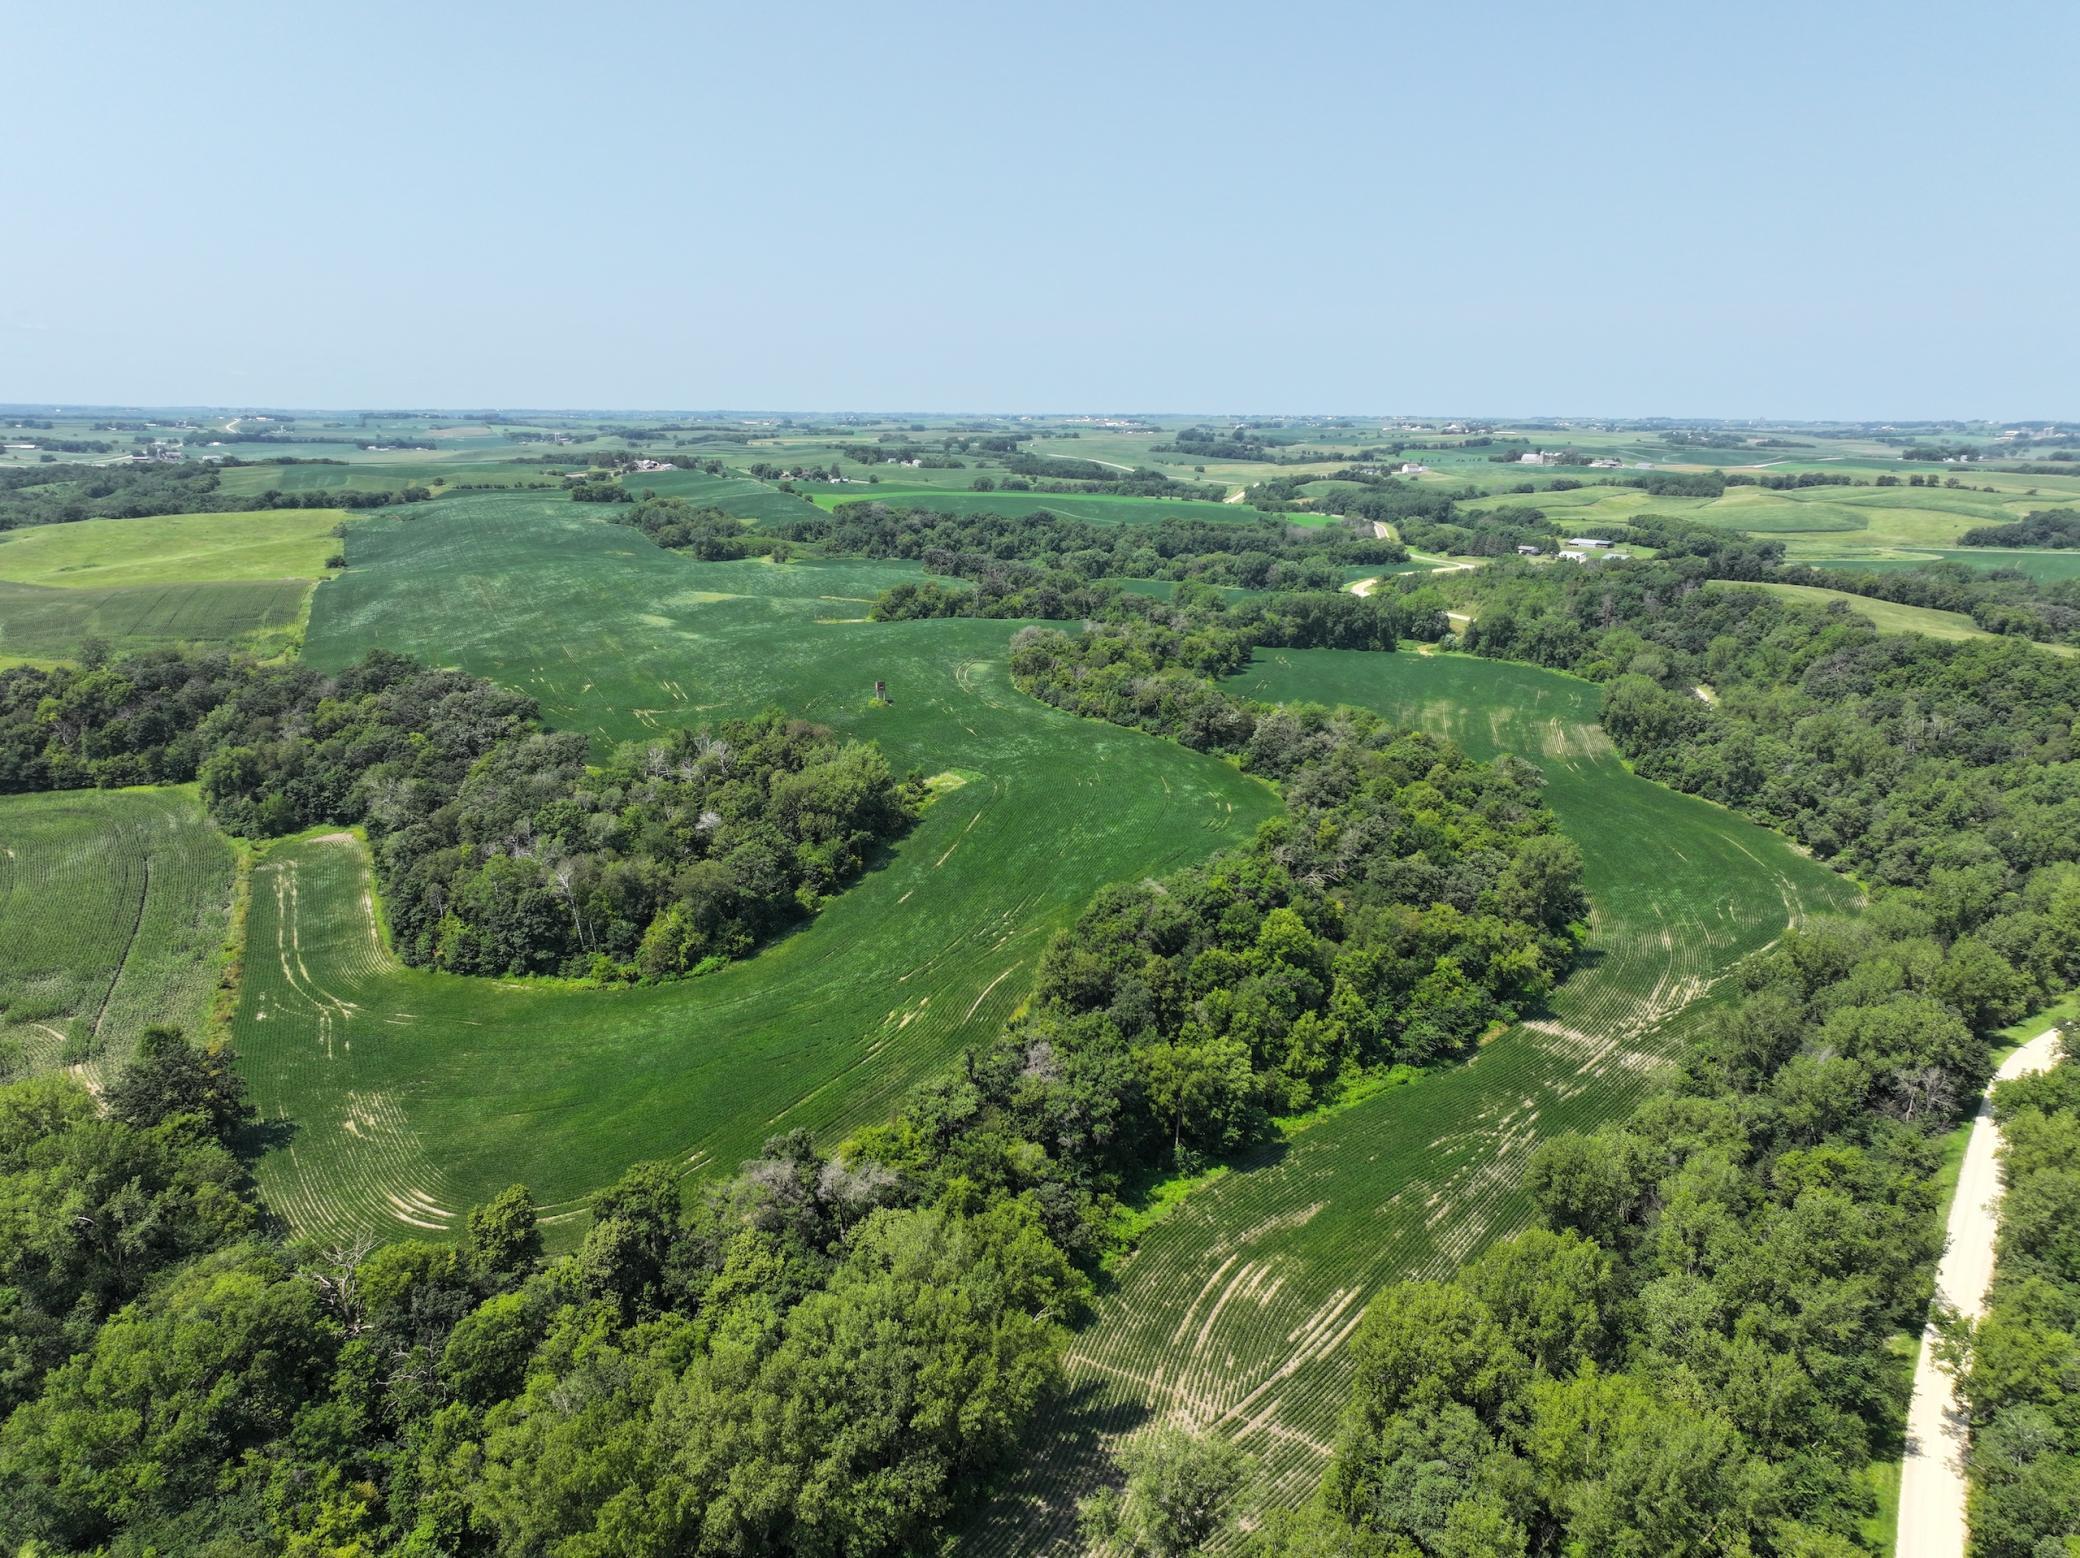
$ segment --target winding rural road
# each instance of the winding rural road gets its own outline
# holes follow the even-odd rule
[[[1935,1359],[1936,1332],[1933,1323],[1925,1329],[1913,1383],[1901,1483],[1896,1558],[1963,1558],[1967,1547],[1965,1448],[1966,1423],[1954,1380]],[[1947,1225],[1947,1247],[1937,1271],[1936,1294],[1964,1316],[1979,1317],[1993,1272],[1999,1201],[2002,1193],[1997,1161],[1999,1135],[1987,1099],[1982,1099],[1969,1139]],[[2054,1060],[2059,1030],[2051,1028],[2019,1048],[2000,1066],[1995,1081],[2004,1081],[2047,1068]]]

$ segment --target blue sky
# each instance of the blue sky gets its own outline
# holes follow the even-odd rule
[[[2080,416],[2079,5],[1593,5],[863,4],[246,5],[39,5],[10,16],[0,66],[0,400],[220,404],[1553,413],[1819,417]]]

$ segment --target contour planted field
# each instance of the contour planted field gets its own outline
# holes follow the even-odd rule
[[[746,476],[712,476],[696,470],[676,470],[667,472],[637,473],[628,476],[625,485],[637,493],[653,491],[660,497],[678,497],[702,507],[715,507],[726,513],[766,525],[813,516],[816,507],[805,498],[781,491],[762,481]],[[839,488],[834,491],[853,491],[868,496],[869,489]]]
[[[158,1022],[176,1025],[198,1038],[217,979],[217,959],[226,934],[233,873],[233,848],[206,818],[192,786],[176,788],[46,793],[0,797],[0,1049],[32,1069],[85,1062],[90,1076],[106,1077],[129,1056],[142,1029]]]
[[[569,501],[474,495],[424,506],[405,524],[351,539],[349,573],[318,591],[308,658],[337,665],[378,644],[486,675],[536,694],[553,723],[616,740],[778,706],[880,742],[895,765],[958,778],[884,861],[803,929],[742,962],[691,982],[618,991],[459,978],[400,967],[381,950],[363,848],[342,834],[278,843],[256,869],[238,1037],[258,1106],[293,1132],[259,1167],[262,1187],[297,1227],[314,1232],[454,1230],[459,1210],[520,1179],[575,1233],[586,1197],[635,1159],[673,1158],[694,1169],[734,1170],[768,1135],[799,1125],[827,1132],[887,1116],[905,1089],[999,1028],[1030,982],[1040,949],[1105,883],[1168,871],[1242,838],[1276,805],[1268,790],[1228,766],[1134,732],[1077,720],[1015,693],[1004,664],[1012,624],[958,620],[877,625],[863,621],[873,592],[915,569],[867,564],[693,563]],[[894,707],[871,706],[873,679],[886,680]]]
[[[1097,1484],[1104,1442],[1155,1421],[1180,1421],[1230,1434],[1260,1461],[1262,1502],[1295,1504],[1311,1489],[1329,1454],[1349,1382],[1344,1346],[1372,1293],[1396,1278],[1444,1275],[1481,1248],[1524,1227],[1531,1212],[1519,1180],[1531,1150],[1550,1134],[1587,1129],[1626,1113],[1674,1053],[1731,967],[1803,916],[1850,907],[1854,893],[1842,880],[1762,828],[1628,773],[1595,722],[1599,689],[1579,679],[1516,665],[1446,655],[1263,652],[1236,687],[1257,698],[1357,704],[1454,740],[1479,757],[1513,750],[1544,770],[1550,807],[1584,852],[1593,919],[1589,955],[1542,1013],[1492,1040],[1470,1063],[1352,1106],[1195,1195],[1148,1234],[1068,1354],[1072,1393],[1054,1425],[1058,1438],[969,1539],[973,1552],[1008,1553],[1072,1547],[1074,1500]]]

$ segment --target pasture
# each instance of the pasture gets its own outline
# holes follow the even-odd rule
[[[193,786],[109,791],[69,791],[0,797],[0,1022],[0,1055],[35,1070],[76,1063],[90,1080],[105,1079],[128,1058],[145,1026],[168,1022],[200,1038],[214,989],[227,930],[234,868],[233,846],[208,821]]]
[[[1492,1040],[1471,1061],[1336,1112],[1194,1195],[1146,1234],[1068,1353],[1071,1392],[1017,1484],[971,1529],[965,1550],[990,1554],[1073,1551],[1073,1501],[1098,1484],[1105,1442],[1156,1420],[1175,1419],[1230,1435],[1260,1460],[1262,1502],[1289,1506],[1311,1490],[1330,1452],[1349,1382],[1345,1343],[1373,1292],[1399,1278],[1439,1275],[1529,1222],[1519,1178],[1532,1149],[1549,1134],[1592,1128],[1631,1109],[1714,999],[1728,970],[1804,916],[1852,907],[1853,888],[1767,830],[1628,773],[1596,723],[1598,688],[1559,673],[1450,655],[1266,652],[1233,686],[1252,697],[1357,704],[1454,740],[1479,757],[1514,750],[1546,773],[1548,803],[1584,853],[1593,920],[1588,956],[1544,1010]]]
[[[1269,789],[1225,764],[1141,734],[1051,711],[1010,687],[1005,646],[1018,623],[949,620],[879,625],[863,621],[874,592],[916,568],[872,563],[696,563],[581,505],[538,495],[469,494],[422,508],[406,523],[350,535],[348,572],[318,590],[306,654],[317,665],[340,665],[379,645],[470,669],[536,695],[552,722],[607,743],[776,706],[881,742],[896,767],[955,777],[910,835],[803,930],[720,972],[674,985],[608,990],[448,976],[401,967],[383,951],[364,847],[347,833],[275,843],[256,866],[237,1037],[258,1106],[294,1133],[258,1165],[268,1199],[302,1232],[451,1233],[463,1208],[520,1179],[548,1206],[552,1239],[576,1235],[587,1197],[638,1158],[671,1158],[691,1172],[730,1172],[769,1135],[800,1124],[826,1134],[887,1116],[905,1090],[999,1028],[1029,986],[1039,952],[1104,883],[1170,871],[1242,838],[1276,808]],[[870,704],[873,679],[887,681],[893,707]]]

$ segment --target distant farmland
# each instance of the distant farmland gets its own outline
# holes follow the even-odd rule
[[[275,648],[300,618],[306,595],[340,545],[332,530],[349,517],[336,509],[89,520],[0,532],[0,656],[29,659],[70,657],[88,637],[104,639],[116,651],[186,644]]]
[[[1081,493],[1013,492],[972,492],[953,488],[883,484],[808,485],[815,503],[826,510],[848,502],[869,501],[957,514],[979,513],[1018,516],[1044,511],[1066,518],[1097,524],[1152,522],[1165,517],[1193,518],[1221,523],[1247,522],[1266,516],[1247,504]],[[1328,516],[1300,514],[1276,516],[1291,523],[1324,523]]]
[[[1237,689],[1262,698],[1358,704],[1454,740],[1479,757],[1510,749],[1543,769],[1549,804],[1584,852],[1594,920],[1589,956],[1543,1012],[1490,1042],[1472,1062],[1355,1105],[1201,1191],[1149,1232],[1069,1351],[1070,1395],[1051,1444],[1037,1446],[1020,1481],[972,1532],[965,1550],[993,1554],[1073,1550],[1073,1500],[1097,1485],[1103,1441],[1155,1420],[1176,1419],[1232,1435],[1260,1460],[1267,1499],[1292,1504],[1312,1488],[1330,1452],[1349,1379],[1345,1342],[1375,1290],[1398,1277],[1443,1275],[1482,1247],[1525,1226],[1531,1211],[1519,1183],[1529,1152],[1547,1135],[1589,1128],[1627,1112],[1711,1004],[1727,970],[1804,915],[1850,908],[1854,890],[1766,829],[1627,773],[1595,721],[1598,689],[1573,677],[1469,657],[1312,651],[1261,654]]]

